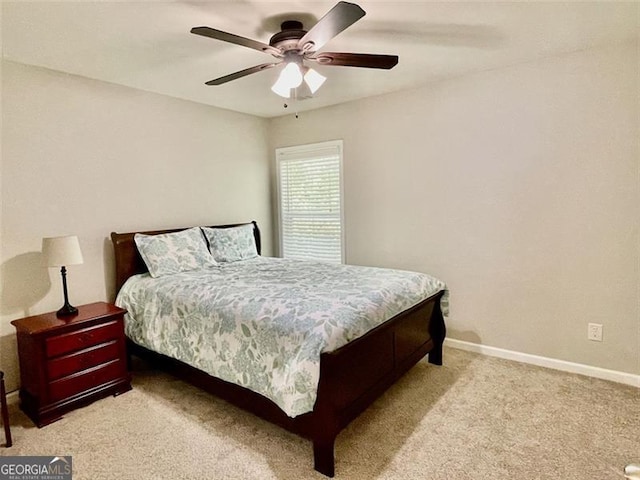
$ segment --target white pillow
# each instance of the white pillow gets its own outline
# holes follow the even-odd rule
[[[209,247],[211,254],[217,262],[233,262],[253,258],[258,256],[254,234],[254,228],[253,224],[240,225],[242,226],[223,228],[217,228],[201,227],[209,243]]]
[[[216,262],[209,252],[201,230],[197,226],[189,229],[173,233],[153,235],[135,234],[134,240],[151,276],[155,278],[182,272],[209,268],[215,266]]]

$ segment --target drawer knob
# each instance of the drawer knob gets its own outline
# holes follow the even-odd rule
[[[86,343],[91,341],[93,337],[94,336],[90,333],[83,333],[77,337],[79,343]]]

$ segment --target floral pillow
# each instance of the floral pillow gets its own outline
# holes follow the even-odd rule
[[[217,228],[201,227],[209,243],[211,254],[217,262],[232,262],[249,259],[258,256],[254,234],[254,228],[253,224],[248,224],[235,227],[223,228]]]
[[[215,266],[216,262],[209,252],[203,234],[199,228],[195,227],[179,232],[155,235],[135,234],[134,240],[151,276],[155,278],[182,272],[203,269]]]

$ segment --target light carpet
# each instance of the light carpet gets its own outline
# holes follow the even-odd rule
[[[336,444],[336,479],[428,479],[437,480],[534,479],[591,480],[622,479],[625,465],[640,461],[640,390],[629,386],[447,348],[442,368],[422,361],[339,435]],[[14,446],[8,449],[0,448],[0,455],[72,455],[74,479],[274,479],[291,480],[327,478],[313,470],[311,443],[257,418],[171,376],[138,363],[133,375],[133,390],[118,397],[109,397],[67,414],[63,419],[39,430],[13,404],[11,418]]]

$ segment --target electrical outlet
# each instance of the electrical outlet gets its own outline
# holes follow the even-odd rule
[[[600,341],[600,343],[603,339],[603,328],[602,324],[590,323],[588,325],[588,339],[594,341]]]

